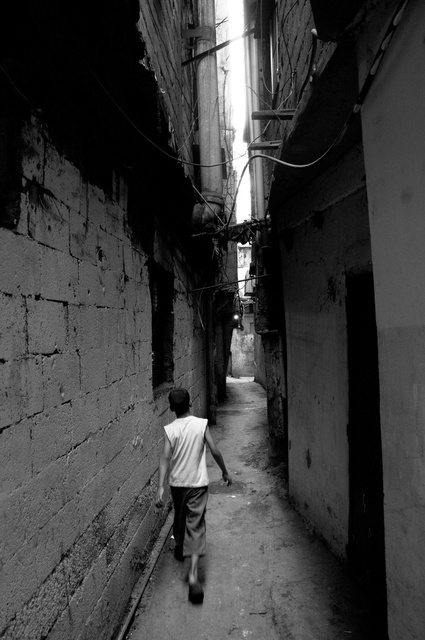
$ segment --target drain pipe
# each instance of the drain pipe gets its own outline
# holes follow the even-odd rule
[[[219,219],[223,220],[224,205],[222,175],[222,167],[219,108],[218,80],[216,54],[212,51],[207,55],[199,60],[197,68],[199,138],[200,156],[201,172],[201,191],[205,202],[201,207],[202,224],[211,223],[216,224]],[[208,418],[211,424],[216,424],[216,416],[218,401],[218,396],[216,372],[216,323],[214,315],[214,295],[211,291],[207,296],[206,309],[207,316],[206,327],[206,338],[208,385]],[[212,49],[216,45],[215,28],[215,0],[198,0],[198,23],[201,33],[197,40],[197,55]],[[199,204],[195,208],[199,219]],[[215,285],[215,274],[210,283]]]
[[[251,85],[252,87],[250,104],[252,112],[261,110],[260,97],[259,62],[259,42],[253,38],[251,42],[252,64]],[[263,161],[262,157],[254,160],[254,179],[256,218],[259,220],[263,220],[265,216],[265,211]],[[261,122],[258,120],[251,120],[251,123],[252,141],[258,141],[261,135]]]
[[[199,136],[200,156],[201,172],[201,179],[202,195],[217,215],[222,218],[223,203],[222,166],[220,130],[217,63],[215,52],[210,53],[198,62],[197,71]],[[215,11],[214,0],[199,0],[198,9],[198,23],[201,29],[201,34],[197,41],[197,55],[213,48],[216,44],[215,33]]]

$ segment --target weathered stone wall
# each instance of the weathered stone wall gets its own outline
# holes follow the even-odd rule
[[[345,295],[345,273],[351,269],[370,265],[370,246],[362,149],[355,148],[311,185],[288,202],[281,220],[282,272],[286,314],[289,454],[289,487],[291,499],[312,527],[323,537],[338,556],[345,557],[345,549],[348,539],[348,509],[349,505],[347,424],[348,420],[348,388]]]
[[[192,99],[193,75],[196,70],[195,65],[188,65],[182,68],[182,62],[193,55],[194,40],[183,36],[183,31],[193,24],[194,19],[189,2],[182,3],[178,0],[165,1],[151,0],[142,0],[139,27],[142,38],[146,44],[147,56],[143,62],[149,68],[153,69],[158,83],[159,97],[164,106],[164,112],[169,114],[169,129],[171,146],[179,150],[179,155],[186,160],[191,161],[194,126],[195,113],[192,109]],[[192,171],[187,165],[185,171]]]
[[[153,503],[163,424],[173,418],[167,408],[167,389],[153,391],[151,360],[151,310],[147,257],[133,238],[127,222],[127,188],[124,180],[116,174],[113,195],[106,195],[98,186],[85,182],[80,171],[59,152],[48,134],[34,118],[22,128],[23,161],[20,171],[22,190],[20,220],[15,230],[0,228],[0,389],[2,410],[0,417],[0,542],[2,562],[0,584],[0,637],[12,640],[19,638],[73,640],[111,638],[166,513],[155,510]],[[205,410],[204,336],[198,320],[198,309],[186,292],[190,287],[182,267],[172,260],[173,251],[159,229],[157,238],[166,267],[175,271],[174,383],[189,387],[197,411]]]

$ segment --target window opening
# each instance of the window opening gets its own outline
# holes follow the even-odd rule
[[[156,387],[163,383],[173,382],[174,378],[174,354],[173,350],[174,336],[174,313],[173,309],[174,295],[174,279],[172,274],[156,264],[150,268],[150,286],[152,313],[152,369],[153,387]]]

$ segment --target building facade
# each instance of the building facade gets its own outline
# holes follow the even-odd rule
[[[217,378],[225,376],[226,344],[230,344],[232,297],[222,292],[219,301],[202,288],[232,277],[223,268],[226,247],[199,232],[203,230],[202,208],[215,209],[209,229],[223,223],[220,201],[221,174],[215,193],[204,194],[196,148],[200,145],[196,65],[182,64],[197,52],[199,7],[195,2],[126,1],[74,2],[65,9],[50,0],[12,5],[1,27],[0,184],[0,374],[1,378],[0,455],[0,638],[105,639],[112,637],[123,618],[129,598],[168,512],[154,509],[158,460],[162,445],[162,426],[173,418],[166,401],[170,387],[184,385],[190,392],[195,412],[207,415],[216,401]]]
[[[422,604],[425,588],[424,553],[424,424],[423,415],[425,306],[422,294],[425,262],[422,249],[424,184],[424,40],[425,8],[420,1],[295,2],[246,2],[247,17],[255,31],[248,54],[253,88],[257,81],[261,99],[250,115],[261,122],[261,135],[251,147],[252,154],[263,155],[253,160],[254,193],[259,193],[255,182],[260,172],[268,206],[265,217],[271,240],[257,242],[257,273],[268,273],[273,292],[281,291],[281,314],[270,305],[258,310],[283,341],[282,375],[287,403],[287,451],[290,499],[313,529],[346,564],[372,597],[377,637],[393,640],[418,639],[425,635],[425,619]],[[266,302],[272,296],[264,286]]]

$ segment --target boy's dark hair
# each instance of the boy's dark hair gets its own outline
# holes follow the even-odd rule
[[[170,409],[178,415],[185,413],[189,410],[190,402],[190,396],[187,390],[183,388],[177,388],[170,391],[168,399],[169,399]]]

